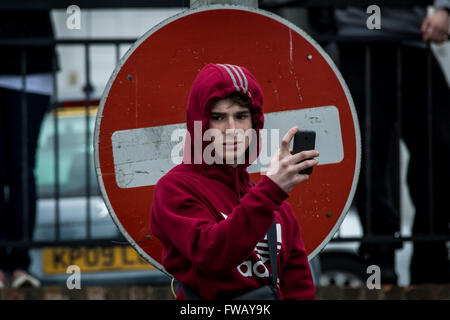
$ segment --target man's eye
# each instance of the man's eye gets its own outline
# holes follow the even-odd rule
[[[246,114],[241,114],[243,115],[238,115],[237,119],[238,118],[240,120],[242,120],[248,118],[248,115]]]
[[[211,116],[211,119],[214,121],[221,121],[223,119],[222,116]]]

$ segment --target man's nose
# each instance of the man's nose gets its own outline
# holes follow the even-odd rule
[[[227,122],[227,128],[225,129],[236,129],[234,117],[228,117]]]

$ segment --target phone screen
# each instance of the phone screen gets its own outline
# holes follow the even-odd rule
[[[315,143],[316,133],[313,131],[297,131],[294,137],[293,153],[295,154],[303,151],[310,150],[314,150],[315,148]],[[300,174],[311,174],[313,169],[312,167],[299,171]],[[310,159],[306,159],[302,161],[309,160]]]

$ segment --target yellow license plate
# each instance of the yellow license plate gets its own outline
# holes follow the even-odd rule
[[[43,248],[42,253],[43,269],[43,273],[47,275],[66,273],[68,266],[73,265],[77,265],[82,273],[87,272],[121,271],[126,270],[149,270],[155,268],[146,261],[130,246],[113,246],[111,247],[92,247],[66,248],[68,247]]]

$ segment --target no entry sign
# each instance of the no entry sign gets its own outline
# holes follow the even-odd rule
[[[173,153],[181,143],[172,137],[184,130],[187,99],[192,82],[199,71],[208,63],[226,63],[245,66],[253,73],[261,85],[264,93],[265,129],[280,128],[280,138],[293,126],[316,131],[316,148],[320,153],[320,163],[309,180],[294,188],[288,199],[303,230],[303,240],[310,259],[317,254],[335,233],[351,204],[359,174],[360,154],[360,139],[357,117],[350,94],[339,72],[327,54],[306,34],[296,26],[279,17],[262,10],[231,6],[209,6],[183,12],[162,22],[139,39],[122,59],[108,83],[101,101],[96,123],[94,144],[97,175],[104,200],[115,222],[125,237],[143,257],[160,269],[161,242],[151,234],[150,217],[154,186],[159,179],[174,166]],[[247,169],[255,182],[262,177],[257,163]],[[270,154],[270,150],[262,150],[261,154]]]

